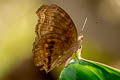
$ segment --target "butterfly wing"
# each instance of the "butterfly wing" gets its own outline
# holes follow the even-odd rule
[[[77,37],[78,37],[76,28],[73,22],[68,14],[62,9],[58,6],[54,4],[50,5],[44,5],[39,8],[41,9],[38,9],[37,14],[39,18],[38,23],[35,30],[37,36],[33,46],[34,60],[35,65],[43,69],[47,72],[48,72],[57,66],[59,66],[65,60],[66,56],[70,56],[72,55],[67,52],[76,42],[77,44]],[[69,57],[66,59],[67,60]],[[69,52],[71,52],[70,50]]]

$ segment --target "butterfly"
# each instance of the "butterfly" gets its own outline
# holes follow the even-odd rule
[[[44,71],[49,72],[61,64],[66,62],[79,47],[80,49],[80,44],[83,38],[83,35],[81,35],[78,37],[77,29],[76,29],[75,25],[70,17],[63,9],[58,6],[54,4],[50,4],[52,5],[43,5],[38,9],[36,13],[38,17],[38,22],[35,29],[36,36],[35,41],[33,45],[33,58],[35,66],[39,67],[41,71],[42,70],[46,70]]]

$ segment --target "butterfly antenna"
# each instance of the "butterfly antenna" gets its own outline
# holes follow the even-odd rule
[[[82,33],[86,24],[87,21],[87,17],[86,16],[84,23],[82,27],[81,32]]]
[[[78,43],[77,41],[78,46],[77,47],[79,51],[74,53],[76,54],[75,55],[76,59],[80,59],[81,55],[80,57],[82,46],[80,45],[83,39],[83,31],[87,21],[87,17],[86,17],[83,25],[80,33],[80,36],[78,36]],[[79,52],[79,53],[78,54],[78,52]],[[80,62],[79,61],[79,63],[80,63]]]
[[[81,42],[83,39],[83,31],[87,21],[87,17],[86,17],[83,25],[81,30],[80,35],[78,38],[79,41]]]

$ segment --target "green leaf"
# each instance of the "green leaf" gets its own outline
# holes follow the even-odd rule
[[[120,71],[106,65],[99,63],[95,62],[82,59],[79,59],[75,60],[72,62],[65,68],[64,69],[61,73],[59,79],[60,80],[120,80]]]

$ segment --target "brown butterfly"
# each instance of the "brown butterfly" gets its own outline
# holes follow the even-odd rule
[[[57,66],[58,66],[63,63],[70,58],[75,51],[80,47],[80,43],[83,37],[82,34],[79,38],[81,38],[78,40],[78,35],[77,30],[73,22],[68,14],[62,9],[58,6],[54,4],[50,4],[52,5],[44,5],[39,8],[36,13],[37,13],[38,17],[39,17],[38,22],[36,26],[35,33],[36,31],[36,36],[35,41],[33,47],[33,51],[34,55],[33,56],[34,62],[37,67],[40,67],[40,70],[44,70],[43,69],[47,72],[51,71],[53,69]]]

